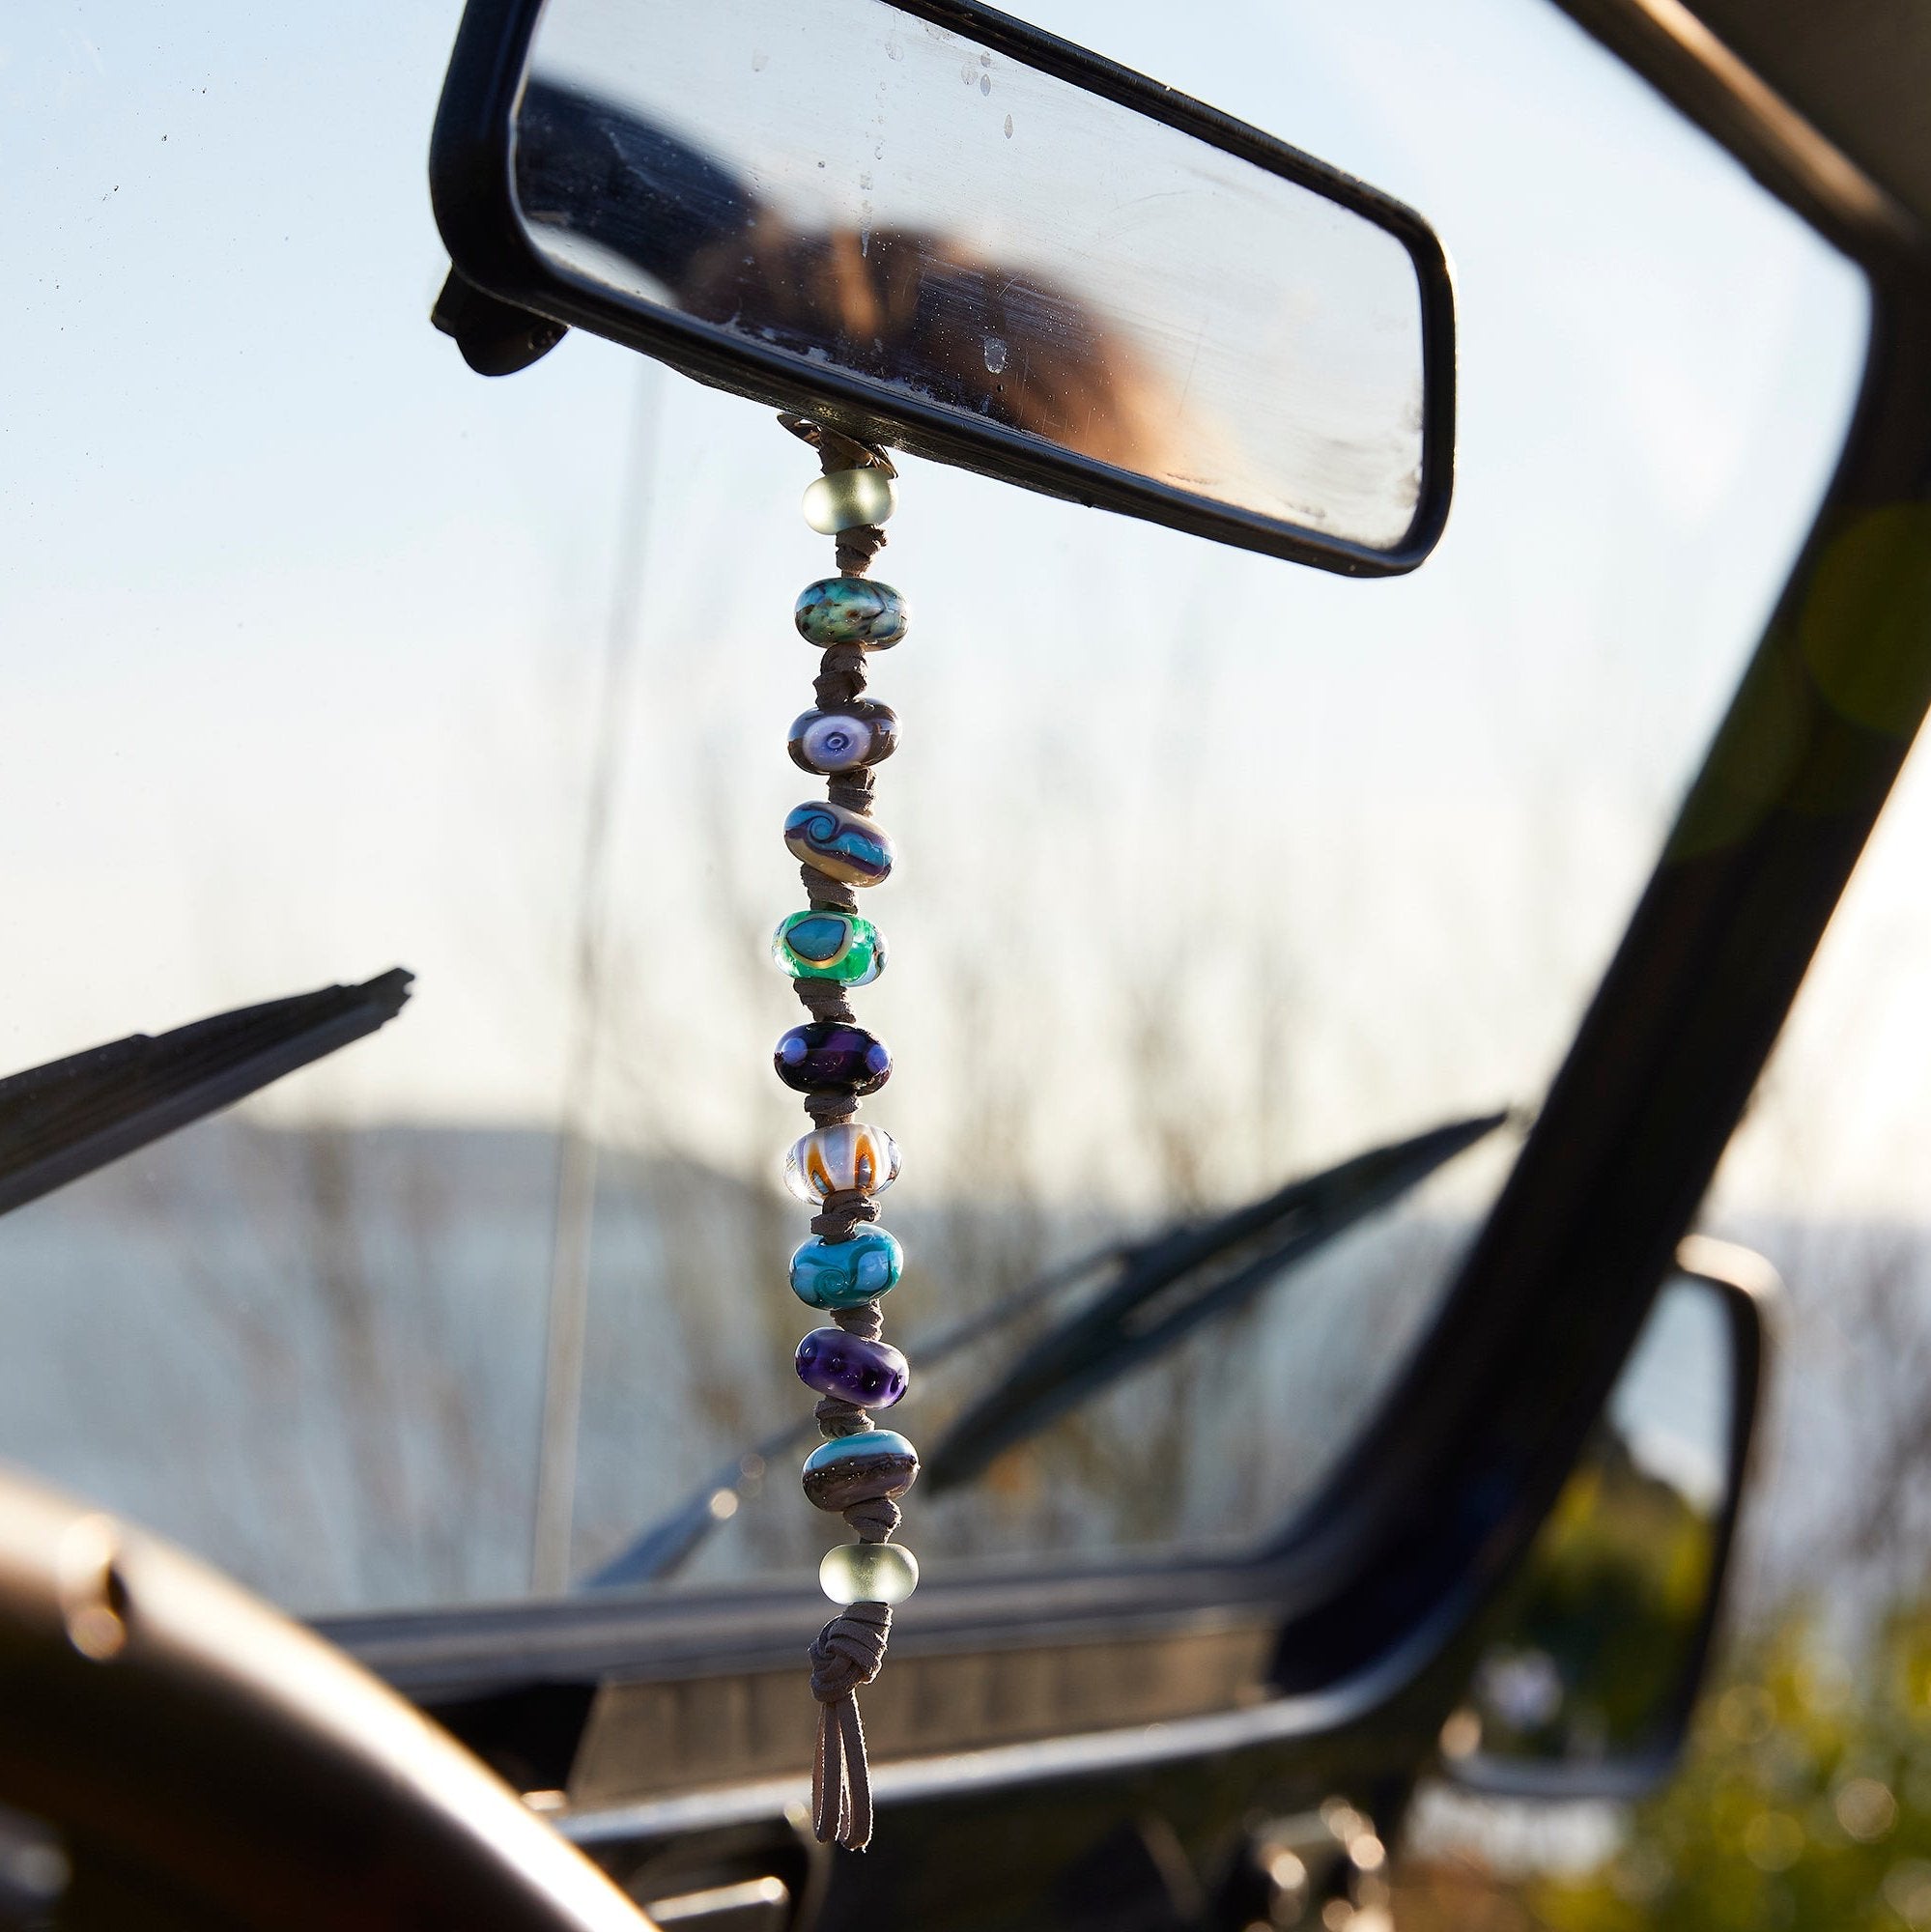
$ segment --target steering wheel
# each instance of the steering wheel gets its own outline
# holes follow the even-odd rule
[[[24,1868],[48,1879],[35,1915],[11,1921],[94,1928],[260,1928],[260,1932],[402,1932],[403,1927],[498,1932],[639,1932],[652,1921],[449,1736],[333,1647],[201,1564],[100,1513],[15,1477],[0,1477],[0,1805],[25,1815],[6,1831],[45,1829],[51,1839]]]

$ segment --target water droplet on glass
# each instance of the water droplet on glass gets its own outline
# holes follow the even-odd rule
[[[1008,114],[1005,119],[1004,129],[1006,138],[1010,139],[1013,134],[1013,120],[1011,115]]]
[[[1007,362],[1008,346],[1005,340],[988,335],[984,340],[984,362],[989,373],[996,374],[1003,372]]]
[[[989,74],[980,76],[980,92],[984,96],[989,96],[992,86]]]
[[[754,50],[752,57],[752,65],[754,71],[762,71],[768,63],[768,53]]]

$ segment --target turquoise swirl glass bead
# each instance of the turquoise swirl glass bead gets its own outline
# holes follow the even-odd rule
[[[868,1430],[822,1443],[805,1462],[801,1478],[807,1498],[817,1508],[836,1513],[862,1501],[899,1497],[914,1483],[920,1466],[916,1450],[907,1438],[891,1430]]]
[[[889,649],[904,637],[910,618],[905,601],[895,588],[875,580],[836,576],[812,583],[802,592],[795,607],[794,622],[801,636],[818,647],[856,643],[867,649]]]
[[[899,1544],[857,1544],[838,1547],[827,1552],[820,1566],[820,1586],[834,1605],[871,1603],[895,1605],[906,1600],[917,1588],[920,1573],[916,1557]]]
[[[802,499],[803,514],[809,527],[821,534],[832,535],[852,528],[884,524],[895,512],[899,500],[895,481],[877,467],[862,467],[822,474],[807,487]]]
[[[889,1293],[902,1275],[903,1254],[897,1239],[881,1228],[864,1228],[847,1241],[833,1243],[820,1236],[809,1239],[793,1252],[789,1269],[790,1286],[801,1301],[814,1308],[833,1310],[857,1306]]]
[[[881,883],[890,875],[895,855],[890,838],[868,816],[827,801],[810,801],[794,808],[784,822],[783,840],[793,856],[837,880],[857,887]]]
[[[789,915],[777,928],[772,943],[773,961],[793,980],[825,980],[851,986],[868,985],[878,978],[886,964],[885,941],[874,924],[857,916],[829,909],[809,909]]]
[[[895,1139],[885,1130],[867,1122],[836,1123],[807,1133],[788,1150],[783,1166],[784,1184],[793,1197],[809,1205],[821,1202],[834,1192],[856,1191],[869,1196],[881,1193],[892,1185],[900,1171],[901,1156]]]

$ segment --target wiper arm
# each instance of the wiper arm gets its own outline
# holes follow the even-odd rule
[[[379,1029],[402,1009],[413,976],[394,969],[359,986],[335,986],[214,1016],[156,1037],[137,1035],[0,1079],[0,1213],[8,1212],[243,1097],[288,1073]]]
[[[972,1480],[1002,1453],[1215,1316],[1228,1314],[1366,1217],[1399,1200],[1450,1159],[1494,1131],[1511,1117],[1506,1111],[1449,1122],[1411,1139],[1377,1148],[1203,1226],[1178,1229],[1131,1252],[1122,1279],[1029,1350],[1002,1381],[960,1415],[921,1470],[928,1493]]]
[[[1140,1240],[1109,1245],[1040,1275],[998,1302],[908,1347],[924,1373],[1019,1314],[1105,1268],[1117,1275],[1114,1285],[1042,1343],[970,1413],[1004,1431],[995,1449],[972,1461],[964,1452],[965,1423],[957,1424],[923,1469],[928,1487],[937,1468],[945,1485],[966,1480],[997,1453],[1212,1315],[1233,1307],[1357,1220],[1406,1192],[1442,1163],[1507,1122],[1507,1112],[1446,1124],[1415,1139],[1373,1151],[1204,1223],[1181,1223]],[[611,1588],[663,1580],[675,1572],[761,1482],[765,1463],[811,1438],[816,1426],[809,1413],[726,1463],[577,1587]],[[1064,1361],[1074,1378],[1061,1386],[1042,1374]],[[1105,1343],[1111,1335],[1126,1352],[1116,1363]],[[1209,1268],[1224,1257],[1235,1261],[1233,1272]]]

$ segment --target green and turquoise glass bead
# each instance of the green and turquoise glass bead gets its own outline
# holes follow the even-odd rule
[[[796,1249],[789,1264],[790,1286],[800,1300],[811,1307],[830,1310],[855,1307],[887,1293],[901,1278],[904,1257],[898,1240],[881,1228],[863,1228],[848,1240],[835,1243],[817,1236]]]
[[[788,754],[803,770],[826,776],[880,763],[897,748],[897,718],[889,706],[873,700],[858,699],[831,710],[811,709],[793,722],[787,744]]]
[[[875,580],[839,576],[815,582],[802,592],[795,607],[794,622],[802,638],[820,647],[853,643],[868,649],[889,649],[904,637],[909,621],[909,611],[900,593],[890,585]]]
[[[872,983],[885,969],[887,949],[882,935],[870,921],[832,909],[813,908],[789,915],[776,929],[771,947],[775,963],[792,979],[831,980],[850,987]]]
[[[862,1501],[899,1497],[913,1485],[920,1467],[917,1452],[907,1438],[891,1430],[868,1430],[821,1443],[803,1463],[802,1482],[807,1498],[818,1509],[837,1513]]]
[[[820,534],[834,535],[847,529],[884,524],[897,508],[898,495],[895,481],[877,467],[863,467],[822,474],[809,485],[803,495],[802,509],[809,526]]]
[[[808,802],[793,809],[784,822],[783,840],[793,856],[836,880],[857,887],[880,884],[890,875],[895,855],[890,838],[868,816],[824,800]]]
[[[820,1587],[835,1605],[870,1602],[894,1606],[911,1596],[919,1583],[919,1565],[913,1553],[895,1543],[862,1543],[838,1547],[827,1552],[820,1565]]]
[[[855,1191],[870,1197],[891,1187],[900,1172],[901,1156],[895,1139],[882,1128],[866,1122],[849,1122],[817,1128],[799,1139],[786,1152],[783,1169],[784,1185],[794,1198],[809,1205],[822,1202],[834,1192]]]

